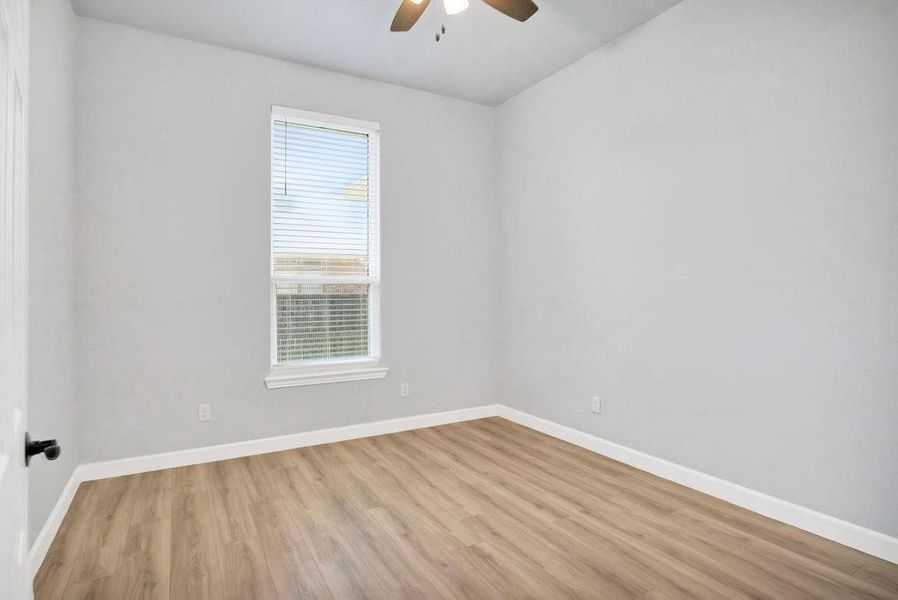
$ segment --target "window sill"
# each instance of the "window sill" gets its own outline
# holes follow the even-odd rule
[[[343,363],[332,363],[285,366],[273,366],[271,372],[265,379],[266,386],[271,389],[353,381],[380,379],[385,378],[389,369],[379,365],[375,359],[370,361],[355,361]]]

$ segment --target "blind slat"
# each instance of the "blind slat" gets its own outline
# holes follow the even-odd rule
[[[275,361],[281,363],[366,357],[371,355],[370,299],[373,279],[360,283],[329,283],[327,277],[377,277],[377,257],[376,205],[371,196],[375,174],[371,167],[373,156],[370,135],[275,119],[272,123],[271,204],[272,275],[274,279]],[[302,282],[290,282],[289,278],[301,278]]]

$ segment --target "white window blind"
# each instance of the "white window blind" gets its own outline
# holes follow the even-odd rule
[[[336,117],[312,116],[283,109],[272,113],[271,186],[272,363],[277,366],[373,359],[379,358],[379,221],[378,208],[379,134],[375,124],[360,124]]]

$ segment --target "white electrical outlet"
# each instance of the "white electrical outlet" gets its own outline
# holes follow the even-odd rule
[[[402,382],[400,386],[400,395],[401,397],[406,398],[410,396],[409,386],[408,382]]]
[[[600,396],[596,395],[592,397],[592,412],[596,414],[601,413],[601,400]]]
[[[211,404],[198,404],[198,421],[202,422],[206,422],[211,420]]]

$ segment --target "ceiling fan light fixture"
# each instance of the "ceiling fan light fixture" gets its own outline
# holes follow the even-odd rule
[[[402,0],[389,29],[395,32],[402,32],[409,31],[419,19],[429,4],[431,0]],[[498,11],[521,22],[527,21],[532,15],[538,11],[538,7],[534,0],[482,0],[487,4]],[[469,0],[443,0],[444,8],[447,15],[454,15],[462,12],[469,7]]]
[[[452,15],[460,13],[467,9],[469,6],[469,0],[443,0],[444,6],[445,11],[447,15]]]

